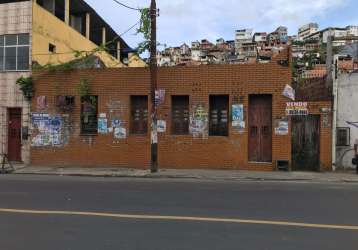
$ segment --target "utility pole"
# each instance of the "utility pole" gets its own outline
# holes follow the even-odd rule
[[[150,12],[151,22],[151,30],[150,53],[150,67],[151,99],[151,172],[154,173],[158,171],[158,144],[157,121],[157,106],[158,104],[156,99],[157,83],[157,61],[156,56],[157,52],[156,27],[156,23],[157,13],[156,2],[155,0],[151,0]]]

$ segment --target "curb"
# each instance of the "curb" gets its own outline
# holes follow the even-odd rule
[[[302,182],[323,183],[321,182],[330,183],[339,183],[358,184],[358,180],[341,179],[331,180],[323,180],[311,178],[290,178],[292,179],[284,178],[276,178],[268,177],[270,178],[258,177],[211,177],[196,175],[169,175],[165,174],[161,175],[156,174],[146,173],[142,175],[134,174],[120,174],[116,173],[110,174],[101,174],[79,173],[55,173],[45,172],[41,173],[33,172],[13,172],[12,175],[27,175],[50,176],[61,176],[84,177],[88,177],[115,178],[122,178],[145,179],[188,179],[197,180],[220,181],[238,181],[269,182]]]

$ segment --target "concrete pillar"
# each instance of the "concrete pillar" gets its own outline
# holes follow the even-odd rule
[[[90,13],[86,13],[86,37],[89,41],[90,37]]]
[[[117,41],[117,57],[118,61],[121,61],[121,45],[120,41]]]
[[[68,25],[70,25],[70,0],[65,0],[65,23]]]
[[[102,44],[105,45],[106,43],[106,29],[104,26],[102,29]]]

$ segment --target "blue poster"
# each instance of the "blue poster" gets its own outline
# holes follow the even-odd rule
[[[99,118],[98,121],[98,133],[101,134],[106,134],[108,133],[107,120],[106,118]]]
[[[236,105],[232,105],[232,126],[235,127],[242,129],[246,128],[245,127],[244,112],[244,108],[242,104],[234,104]]]

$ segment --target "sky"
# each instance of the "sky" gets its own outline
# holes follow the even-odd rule
[[[235,30],[246,28],[252,28],[256,32],[271,32],[281,25],[288,27],[290,36],[296,34],[299,27],[310,22],[318,22],[320,29],[332,26],[343,27],[350,25],[358,25],[358,0],[352,0],[236,0],[157,0],[157,6],[160,10],[160,16],[158,19],[158,42],[162,44],[158,49],[163,49],[163,45],[172,46],[178,46],[184,43],[191,44],[191,41],[200,40],[206,38],[213,42],[220,38],[227,40],[234,40]],[[116,32],[120,34],[139,21],[139,12],[125,8],[119,5],[112,0],[84,0],[89,4],[106,20]],[[132,47],[136,48],[138,44],[143,38],[139,35],[135,35],[135,29],[121,37]],[[132,7],[145,7],[150,5],[150,0],[118,0]]]

